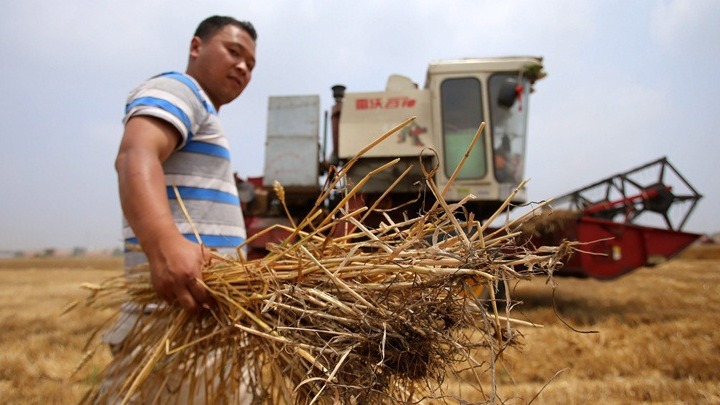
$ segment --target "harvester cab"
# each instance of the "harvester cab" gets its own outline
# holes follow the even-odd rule
[[[388,171],[374,175],[363,188],[366,203],[386,191],[403,172],[412,166],[404,181],[394,186],[392,194],[384,197],[387,205],[397,206],[416,199],[426,172],[434,172],[434,180],[439,188],[444,188],[466,153],[482,122],[487,125],[444,197],[449,201],[458,201],[470,194],[477,198],[467,206],[481,217],[488,217],[523,181],[527,131],[528,101],[534,83],[545,75],[540,57],[504,57],[504,58],[470,59],[434,62],[429,65],[425,85],[421,88],[406,77],[394,75],[389,78],[385,91],[377,92],[344,93],[341,98],[336,97],[341,103],[340,114],[334,114],[333,137],[339,162],[346,161],[380,135],[409,117],[416,117],[414,121],[377,147],[370,150],[348,172],[349,182],[358,182],[372,170],[392,159],[399,158],[400,162]],[[525,202],[525,191],[516,194],[516,203]]]

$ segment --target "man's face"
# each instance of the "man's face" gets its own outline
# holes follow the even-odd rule
[[[251,80],[251,74],[255,64],[255,43],[248,33],[242,29],[233,25],[227,25],[211,37],[203,41],[198,37],[194,37],[191,43],[190,56],[187,73],[196,79],[210,98],[216,109],[230,102],[239,96]]]

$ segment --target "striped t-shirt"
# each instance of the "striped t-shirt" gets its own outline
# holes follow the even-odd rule
[[[203,244],[211,248],[235,248],[246,240],[246,233],[229,154],[229,145],[215,109],[205,93],[194,79],[187,75],[176,72],[168,72],[150,79],[131,92],[127,101],[124,124],[133,116],[144,115],[164,119],[176,128],[182,140],[175,151],[163,164],[167,191],[173,217],[181,233],[190,240],[198,242],[191,226],[178,203],[173,186],[177,187],[182,200]],[[123,233],[126,243],[138,243],[126,220],[123,220]]]

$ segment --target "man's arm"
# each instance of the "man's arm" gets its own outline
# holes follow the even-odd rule
[[[195,310],[208,300],[206,290],[195,280],[201,277],[203,265],[207,262],[202,247],[188,240],[178,231],[169,207],[162,164],[171,154],[180,140],[180,136],[172,125],[160,119],[148,116],[135,116],[127,122],[115,164],[118,177],[120,200],[125,217],[132,228],[149,262],[153,287],[160,298],[170,303],[176,303],[188,310]]]

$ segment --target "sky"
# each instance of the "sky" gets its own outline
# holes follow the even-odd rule
[[[3,145],[0,149],[0,251],[80,247],[99,249],[121,247],[121,214],[113,165],[121,135],[125,98],[132,87],[160,72],[185,69],[190,38],[200,20],[215,13],[252,21],[258,30],[257,65],[250,85],[235,103],[223,107],[219,113],[230,139],[234,167],[242,176],[260,176],[263,169],[268,96],[320,94],[323,111],[332,107],[330,86],[342,82],[351,92],[382,91],[389,74],[402,74],[423,85],[428,64],[434,60],[515,55],[543,56],[548,76],[537,83],[530,103],[526,169],[529,199],[536,201],[554,197],[665,156],[704,197],[686,225],[688,231],[702,233],[720,232],[720,217],[716,210],[720,197],[720,118],[718,97],[720,86],[715,68],[720,66],[720,0],[601,0],[407,1],[211,0],[135,1],[28,0],[7,2],[0,14],[0,71],[4,82],[0,108]]]

